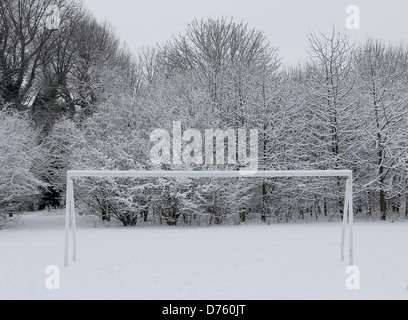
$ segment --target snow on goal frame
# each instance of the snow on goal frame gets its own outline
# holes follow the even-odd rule
[[[74,179],[92,177],[111,177],[116,178],[123,177],[146,178],[246,178],[271,178],[278,177],[283,178],[298,177],[347,177],[345,198],[341,243],[341,261],[345,261],[345,241],[347,226],[349,227],[349,266],[353,265],[354,256],[353,243],[353,222],[354,218],[353,207],[353,172],[350,170],[328,170],[282,171],[260,171],[256,172],[224,171],[87,171],[78,170],[80,171],[67,171],[66,205],[65,230],[65,248],[64,265],[69,266],[69,234],[71,225],[73,240],[73,261],[76,261],[77,257],[76,223],[74,197]]]

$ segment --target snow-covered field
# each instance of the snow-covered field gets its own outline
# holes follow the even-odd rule
[[[78,261],[65,268],[63,264],[64,234],[64,216],[43,213],[39,215],[24,215],[0,232],[0,299],[134,299],[213,300],[332,299],[408,299],[408,224],[404,222],[390,223],[376,223],[360,222],[355,224],[355,264],[361,269],[361,291],[349,291],[346,287],[346,263],[340,263],[340,247],[341,223],[327,223],[207,228],[174,228],[160,227],[126,229],[119,227],[104,227],[88,218],[80,218],[78,222]],[[45,283],[47,278],[46,269],[50,264],[60,267],[61,290],[47,290]]]

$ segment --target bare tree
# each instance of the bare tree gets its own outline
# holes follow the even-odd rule
[[[238,23],[223,18],[218,20],[209,19],[200,21],[196,20],[189,24],[185,35],[176,36],[170,41],[161,47],[168,73],[194,71],[199,77],[201,84],[206,87],[210,95],[214,105],[219,104],[223,97],[219,96],[222,91],[222,81],[223,73],[234,65],[249,66],[262,65],[265,61],[265,56],[274,56],[277,50],[272,48],[266,40],[265,35],[261,32],[255,29],[250,29],[248,25],[242,22]]]
[[[350,129],[353,120],[351,116],[353,107],[351,95],[354,84],[352,74],[352,60],[353,48],[349,43],[348,38],[339,34],[333,29],[330,35],[321,34],[317,35],[311,34],[309,38],[310,47],[309,58],[306,67],[306,78],[305,82],[306,98],[303,104],[303,111],[299,116],[308,125],[304,126],[307,133],[305,142],[308,148],[302,148],[309,154],[305,155],[309,158],[309,165],[322,170],[331,169],[336,170],[351,166],[349,145],[354,133]],[[340,211],[343,207],[342,202],[341,178],[337,179],[338,200]]]
[[[360,96],[359,110],[361,122],[360,127],[363,131],[362,149],[367,151],[366,167],[373,172],[365,187],[379,194],[380,213],[382,221],[387,219],[387,193],[389,199],[394,198],[392,177],[398,172],[398,166],[407,151],[406,142],[407,120],[408,112],[407,108],[408,102],[408,96],[406,92],[408,85],[407,67],[408,59],[408,53],[406,49],[399,47],[387,46],[380,41],[370,40],[359,48],[356,55],[355,66],[358,76],[357,82]]]
[[[36,81],[38,72],[40,68],[50,62],[53,50],[58,44],[64,34],[55,30],[50,30],[45,27],[45,17],[47,10],[50,5],[56,2],[52,0],[0,0],[0,92],[4,102],[12,105],[18,109],[25,109],[30,103],[33,92],[31,92]],[[61,0],[57,2],[60,8],[66,8],[72,5],[68,0]],[[63,12],[69,12],[63,10],[61,16],[61,23],[64,24],[67,17]]]

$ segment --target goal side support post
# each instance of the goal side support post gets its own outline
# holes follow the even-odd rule
[[[341,242],[341,260],[344,261],[345,259],[345,239],[346,235],[347,223],[349,224],[349,264],[350,266],[354,264],[353,232],[354,213],[353,212],[353,185],[352,174],[348,179],[346,183],[346,191],[344,204],[343,217],[342,237]]]
[[[91,171],[86,170],[82,171],[67,171],[66,203],[65,228],[65,242],[64,263],[65,267],[69,265],[69,245],[70,231],[72,231],[73,255],[73,261],[76,261],[77,257],[76,222],[74,195],[74,180],[79,178],[100,177],[111,177],[115,178],[123,177],[146,178],[241,178],[268,178],[279,177],[283,178],[298,177],[347,177],[344,205],[341,244],[341,260],[345,261],[345,245],[347,226],[349,233],[349,265],[353,265],[354,261],[353,234],[353,222],[354,218],[353,207],[353,172],[350,170],[335,170],[285,171],[259,171],[255,172],[225,171]]]

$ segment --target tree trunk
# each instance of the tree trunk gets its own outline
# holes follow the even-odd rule
[[[320,204],[317,198],[317,195],[315,198],[315,205],[316,217],[317,219],[320,215],[321,217],[321,209]]]
[[[148,219],[149,209],[143,209],[142,211],[143,221],[146,223]]]
[[[406,195],[405,211],[405,217],[408,217],[408,195]]]
[[[241,210],[240,213],[240,217],[241,223],[245,223],[246,222],[246,218],[247,214],[246,210]]]
[[[382,221],[386,221],[387,219],[387,209],[386,198],[385,191],[381,189],[380,192],[380,201],[381,219]]]
[[[263,195],[262,200],[262,214],[261,218],[262,222],[266,223],[267,213],[266,202],[267,190],[266,183],[267,182],[263,181],[262,192]]]
[[[102,200],[102,207],[101,209],[102,221],[106,221],[110,222],[111,220],[110,221],[109,205],[106,200]]]
[[[191,225],[191,219],[189,224],[189,218],[188,220],[189,216],[190,215],[184,214],[183,215],[183,220],[185,225]]]
[[[371,199],[370,192],[368,192],[367,195],[366,203],[367,207],[367,216],[371,217],[372,215],[372,210]]]
[[[343,202],[346,201],[342,198],[341,199],[340,197],[338,202],[340,215],[343,219],[344,217],[344,207],[345,203]]]
[[[379,158],[378,160],[379,162],[379,171],[380,181],[379,179],[380,185],[380,202],[381,220],[386,222],[387,218],[387,209],[386,196],[384,188],[385,177],[384,176],[385,169],[383,164],[384,152],[382,148],[381,147],[378,154]],[[380,136],[378,141],[382,141]]]

